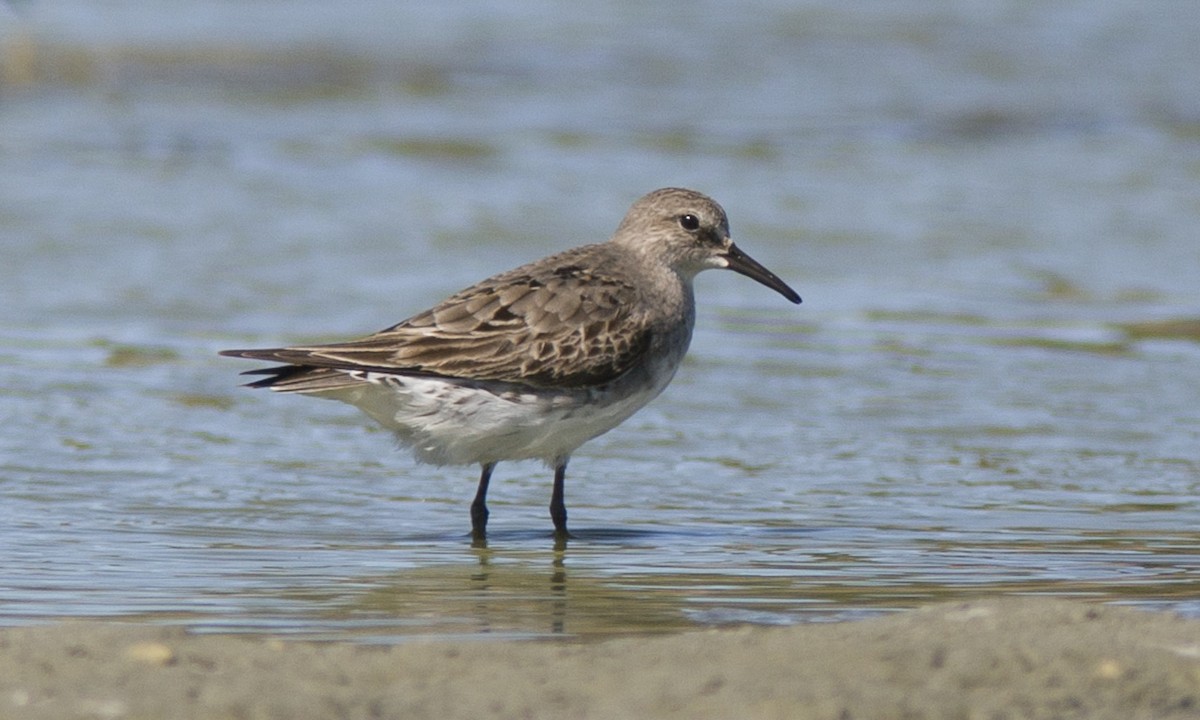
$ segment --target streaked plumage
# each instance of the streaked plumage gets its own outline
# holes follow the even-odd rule
[[[726,214],[712,199],[693,191],[666,187],[637,200],[609,242],[574,248],[492,277],[451,296],[434,307],[366,338],[343,343],[285,348],[223,351],[223,355],[286,363],[245,373],[266,376],[248,385],[341,400],[357,406],[397,436],[421,461],[442,464],[481,464],[483,471],[472,511],[473,534],[482,540],[487,518],[485,499],[492,468],[501,460],[541,459],[556,470],[551,512],[558,534],[566,536],[566,513],[561,494],[566,463],[578,446],[618,425],[661,392],[669,382],[688,348],[694,323],[693,277],[707,268],[728,268],[747,275],[798,303],[801,299],[785,283],[740,251],[730,240]]]

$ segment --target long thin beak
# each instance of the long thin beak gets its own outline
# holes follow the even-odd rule
[[[732,242],[724,256],[727,261],[729,269],[748,277],[776,291],[795,304],[801,303],[801,297],[781,279],[741,250]]]

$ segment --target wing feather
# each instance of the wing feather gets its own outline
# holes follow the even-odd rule
[[[640,311],[638,289],[615,273],[604,271],[604,262],[576,263],[579,252],[602,252],[605,246],[587,246],[499,275],[457,293],[435,307],[373,335],[346,343],[257,350],[232,350],[221,354],[274,361],[310,369],[320,375],[317,385],[336,383],[327,369],[368,371],[575,387],[603,384],[620,376],[638,361],[652,343],[647,313]],[[286,380],[302,388],[304,378],[282,368],[253,372],[274,373],[282,391]],[[271,377],[257,382],[270,386]]]

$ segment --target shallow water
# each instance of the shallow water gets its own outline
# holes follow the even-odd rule
[[[985,593],[1064,595],[1200,614],[1200,246],[1200,96],[1192,5],[1112,2],[1081,6],[891,2],[874,10],[764,2],[752,8],[609,7],[602,15],[523,2],[418,10],[391,3],[257,5],[199,4],[187,17],[147,0],[93,10],[89,3],[24,3],[4,19],[0,126],[0,622],[14,624],[68,617],[136,618],[222,632],[264,632],[389,642],[414,636],[596,637],[734,623],[826,622]],[[733,273],[698,278],[699,322],[691,353],[672,386],[646,410],[574,456],[566,492],[576,538],[556,549],[548,528],[549,472],[535,463],[500,464],[492,489],[489,547],[472,548],[466,531],[476,469],[417,466],[350,407],[236,388],[244,363],[215,356],[220,348],[346,338],[385,327],[479,278],[570,245],[605,238],[633,198],[662,184],[694,185],[724,203],[740,244],[805,296],[799,308]]]

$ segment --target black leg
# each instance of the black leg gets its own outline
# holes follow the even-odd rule
[[[561,538],[570,537],[567,528],[567,512],[564,499],[564,483],[567,460],[563,459],[555,468],[554,482],[550,507],[550,514],[554,524],[556,537]]]
[[[497,463],[483,463],[477,492],[470,508],[471,513],[472,533],[475,539],[480,540],[486,536],[486,527],[489,514],[486,504],[486,497],[491,475]]]

